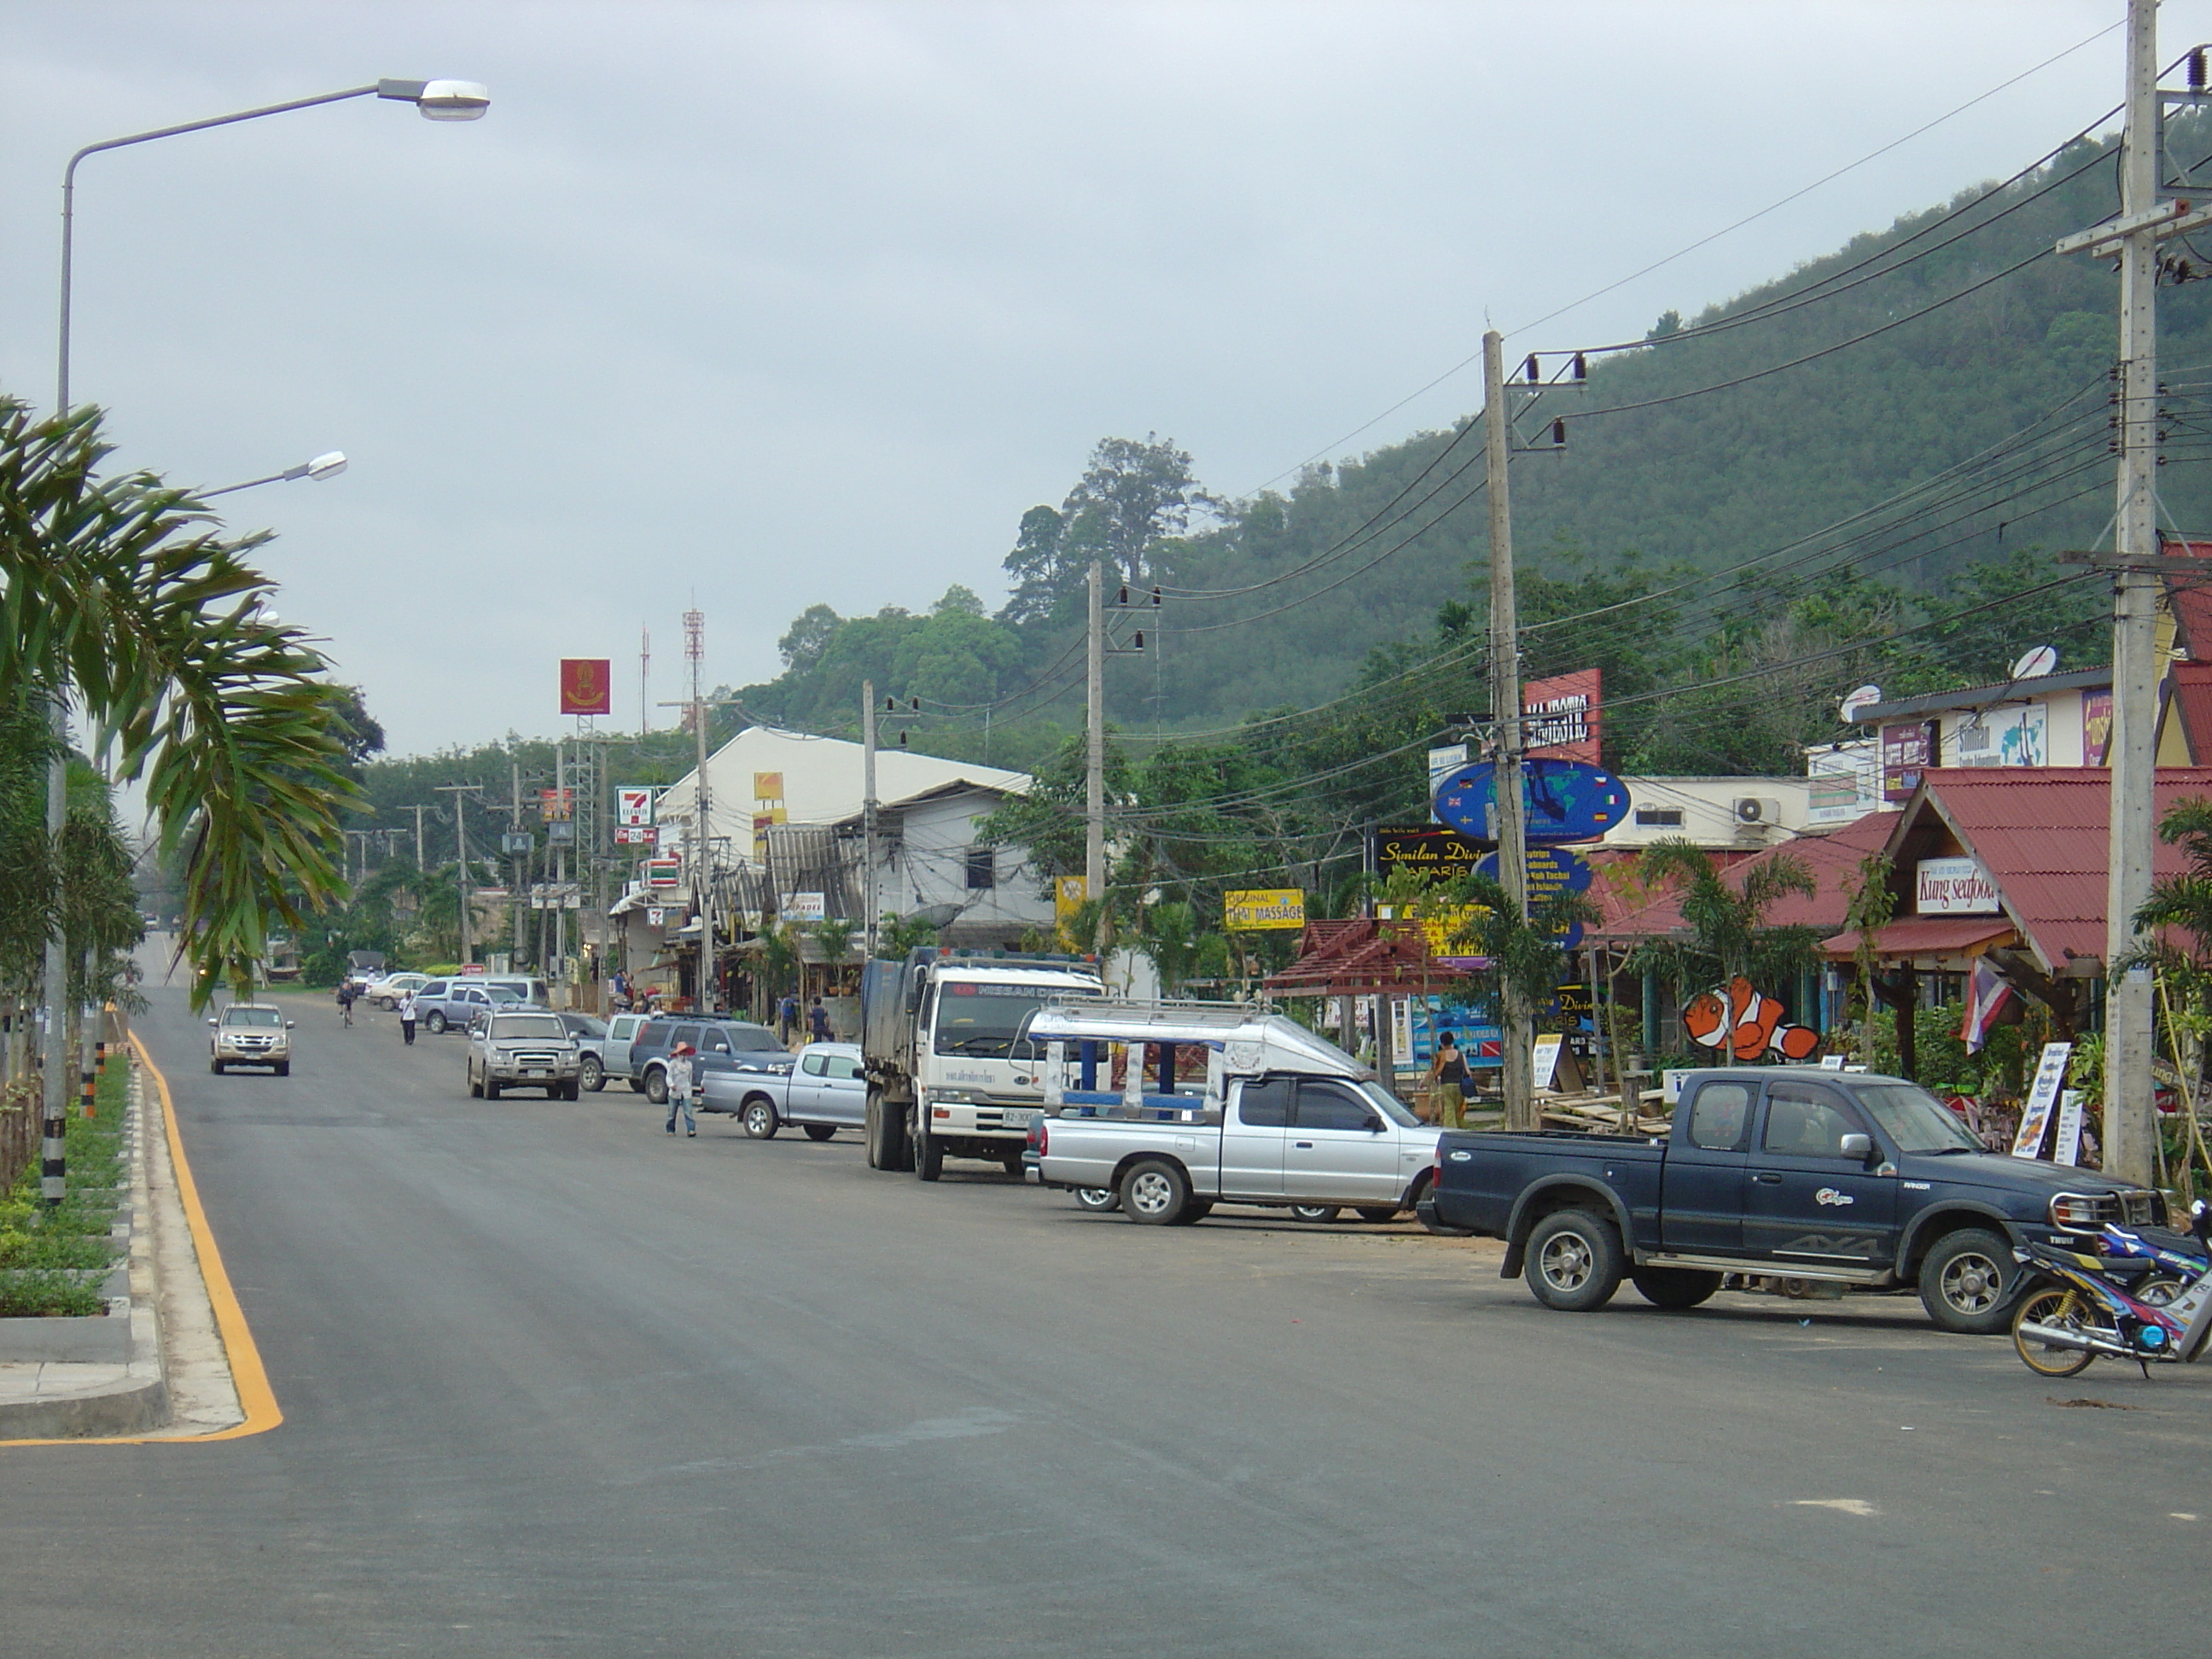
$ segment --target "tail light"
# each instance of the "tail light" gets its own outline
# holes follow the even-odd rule
[[[1031,1120],[1027,1133],[1026,1139],[1029,1148],[1041,1157],[1045,1154],[1048,1139],[1045,1119],[1040,1117]]]

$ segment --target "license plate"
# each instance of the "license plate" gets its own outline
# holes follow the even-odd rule
[[[541,1078],[550,1075],[549,1071],[544,1068],[531,1068],[526,1072],[526,1075],[534,1078]]]
[[[1036,1115],[1033,1112],[1016,1109],[1002,1111],[1001,1117],[1002,1127],[1008,1129],[1017,1129],[1025,1133]]]

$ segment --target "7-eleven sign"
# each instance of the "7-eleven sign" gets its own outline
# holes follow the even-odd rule
[[[654,792],[649,788],[619,788],[617,792],[617,823],[628,827],[640,827],[654,823]]]

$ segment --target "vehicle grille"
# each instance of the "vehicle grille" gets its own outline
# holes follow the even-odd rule
[[[507,1063],[517,1066],[550,1069],[556,1066],[559,1056],[552,1051],[510,1051],[504,1057]]]
[[[225,1039],[228,1045],[240,1051],[253,1050],[266,1050],[274,1045],[274,1038],[267,1036],[233,1035]]]
[[[2156,1224],[2160,1212],[2159,1195],[2147,1189],[2127,1189],[2117,1194],[2061,1194],[2051,1200],[2051,1215],[2055,1226],[2084,1231],[2114,1223],[2133,1228]]]

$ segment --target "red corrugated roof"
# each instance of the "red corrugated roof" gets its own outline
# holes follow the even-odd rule
[[[1723,878],[1740,890],[1751,871],[1785,853],[1808,868],[1820,889],[1813,899],[1787,894],[1768,914],[1768,926],[1808,925],[1829,933],[1844,927],[1862,860],[1884,846],[1899,816],[1878,811],[1826,835],[1803,835],[1731,862],[1723,871]],[[1634,883],[1632,866],[1615,866],[1602,872],[1593,890],[1603,890],[1604,920],[1589,932],[1600,940],[1623,942],[1686,933],[1680,914],[1679,892],[1671,890],[1654,896]]]
[[[1911,917],[1889,923],[1876,932],[1875,939],[1877,954],[1891,957],[1972,952],[1972,947],[1995,940],[2013,939],[2015,930],[2008,916],[1962,917],[1937,915]],[[1856,955],[1861,936],[1856,932],[1843,932],[1825,940],[1823,948],[1830,956],[1847,958]]]
[[[2104,768],[1986,769],[1934,769],[1925,775],[1922,797],[1905,815],[1909,821],[1932,809],[1952,830],[1995,882],[2011,916],[2016,920],[2048,968],[2063,973],[2070,961],[2102,958],[2105,946],[2110,773]],[[2154,792],[2155,812],[2160,818],[2183,797],[2212,797],[2212,767],[2158,769]],[[2184,872],[2181,849],[2160,842],[2154,855],[2154,875],[2163,878]]]
[[[1394,988],[1429,989],[1457,983],[1471,976],[1466,969],[1430,957],[1423,929],[1410,923],[1384,923],[1370,919],[1308,921],[1303,932],[1299,958],[1264,981],[1267,989],[1295,995],[1358,994]]]

